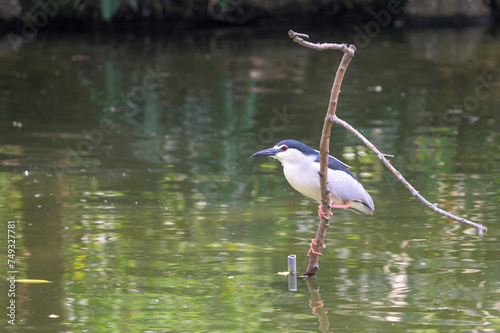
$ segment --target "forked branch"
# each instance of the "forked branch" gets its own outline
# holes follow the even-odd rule
[[[456,216],[445,211],[437,207],[437,204],[432,204],[416,191],[413,187],[392,165],[386,158],[387,154],[382,154],[375,146],[350,125],[336,116],[336,109],[341,86],[347,67],[355,53],[356,49],[354,45],[327,43],[312,43],[304,40],[304,38],[309,39],[308,35],[295,32],[291,30],[288,33],[290,38],[295,42],[305,47],[320,51],[325,50],[341,50],[344,54],[336,74],[332,88],[327,113],[324,122],[320,146],[320,170],[319,174],[320,178],[322,209],[326,216],[329,216],[331,209],[328,189],[327,184],[327,177],[328,171],[327,166],[331,128],[334,122],[341,125],[360,139],[366,146],[370,148],[383,163],[414,196],[430,209],[449,218],[458,222],[472,226],[477,229],[479,238],[482,238],[483,232],[487,231],[486,227]],[[329,219],[321,217],[317,233],[314,242],[315,251],[319,252],[323,246],[326,235],[326,231],[329,225]],[[311,255],[305,276],[313,276],[319,268],[318,263],[320,256],[311,251]]]

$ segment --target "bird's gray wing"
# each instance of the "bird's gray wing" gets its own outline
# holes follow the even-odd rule
[[[360,182],[349,173],[339,170],[329,170],[328,186],[335,203],[339,201],[351,202],[351,209],[363,213],[371,214],[374,209],[374,204],[371,197],[363,187]],[[355,204],[357,203],[363,204],[362,206]]]

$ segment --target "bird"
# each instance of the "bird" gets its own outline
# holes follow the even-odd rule
[[[285,177],[291,186],[296,190],[308,198],[318,203],[318,215],[327,218],[322,209],[321,200],[320,180],[319,176],[320,166],[320,152],[296,140],[287,139],[279,142],[274,147],[256,152],[251,157],[256,157],[267,156],[279,160],[282,164]],[[330,193],[330,208],[348,209],[359,214],[367,214],[372,215],[374,211],[374,203],[372,198],[364,188],[361,183],[349,170],[350,166],[329,155],[328,158],[328,189]],[[312,240],[310,253],[311,252],[321,255],[321,253],[314,251],[313,245],[318,245]]]
[[[288,139],[279,142],[274,147],[254,153],[251,157],[268,156],[279,160],[282,164],[285,177],[291,186],[296,190],[315,202],[319,203],[318,215],[326,217],[321,208],[321,197],[319,171],[320,171],[320,152],[298,141]],[[352,211],[359,214],[373,214],[374,208],[373,200],[357,178],[348,170],[349,166],[337,159],[329,155],[328,158],[328,189],[330,193],[331,205],[332,208],[350,209]]]

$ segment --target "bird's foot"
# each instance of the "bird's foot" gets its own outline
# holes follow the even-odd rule
[[[350,207],[350,203],[348,201],[347,203],[341,204],[331,204],[331,208],[337,208],[346,209]]]
[[[317,246],[318,246],[318,245],[315,240],[316,239],[311,239],[310,248],[307,254],[307,256],[311,256],[310,255],[311,252],[318,255],[322,255],[322,253],[320,252],[315,251],[313,247],[314,245]],[[324,244],[320,247],[322,248],[326,248],[326,246]]]
[[[327,215],[323,212],[321,203],[318,207],[318,216],[320,217],[324,217],[322,218],[328,219]],[[332,211],[331,213],[330,211],[330,215],[333,215]]]

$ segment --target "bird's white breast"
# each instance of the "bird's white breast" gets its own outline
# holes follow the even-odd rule
[[[319,180],[318,168],[319,164],[314,162],[315,158],[314,156],[307,156],[305,159],[302,154],[296,161],[292,160],[282,161],[285,176],[287,180],[294,189],[306,196],[317,202],[321,201],[320,185]]]

